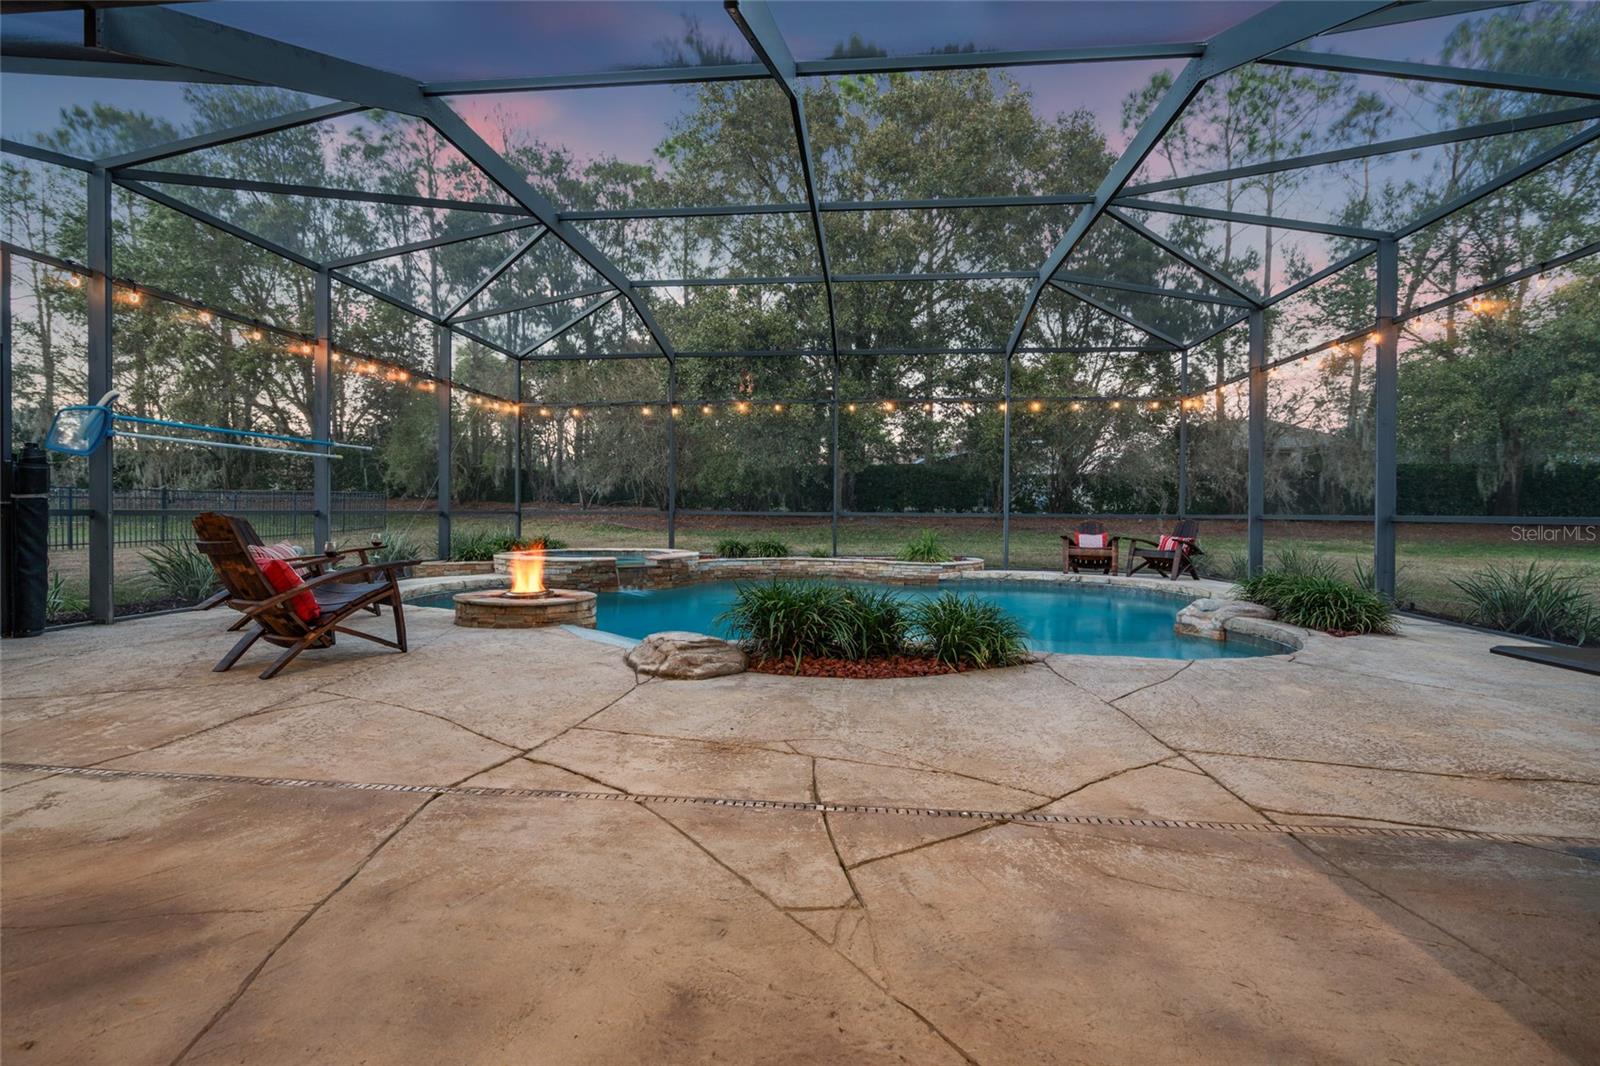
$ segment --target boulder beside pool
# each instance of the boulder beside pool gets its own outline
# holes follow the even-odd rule
[[[1245,601],[1217,598],[1203,598],[1191,602],[1178,613],[1173,629],[1177,634],[1203,637],[1220,641],[1226,639],[1226,622],[1233,618],[1256,618],[1270,620],[1276,617],[1275,612],[1269,608]]]
[[[747,670],[746,654],[737,645],[705,634],[677,631],[670,631],[651,635],[632,648],[625,656],[625,662],[638,672],[664,678],[697,680],[734,674]]]

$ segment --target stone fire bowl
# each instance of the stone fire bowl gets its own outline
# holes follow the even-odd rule
[[[593,592],[565,589],[548,589],[532,596],[512,596],[504,589],[465,591],[454,596],[456,625],[477,628],[531,628],[558,625],[573,625],[595,629],[597,597]]]

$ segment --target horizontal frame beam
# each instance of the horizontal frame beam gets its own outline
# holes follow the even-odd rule
[[[1600,138],[1600,123],[1596,123],[1530,159],[1469,190],[1410,223],[1395,234],[1397,239],[1403,239],[1486,197],[1582,148]]]
[[[191,204],[163,193],[131,178],[120,174],[111,176],[113,182],[150,200],[238,239],[244,241],[314,272],[321,268],[318,262],[300,253],[271,241]]]
[[[586,297],[601,295],[615,291],[608,286],[595,286],[584,289],[497,306],[477,311],[459,314],[450,319],[454,323],[459,323],[479,320],[555,304]]]
[[[1276,52],[1261,61],[1268,64],[1343,73],[1452,84],[1480,88],[1580,98],[1600,99],[1600,82],[1551,77],[1539,75],[1480,70],[1439,65],[1351,56],[1339,54],[1290,49]]]
[[[1190,204],[1148,200],[1132,197],[1120,197],[1112,201],[1112,205],[1126,209],[1160,212],[1281,229],[1288,229],[1369,240],[1377,240],[1389,235],[1385,232],[1368,228],[1217,209]]]
[[[225,129],[201,134],[100,160],[98,164],[112,171],[134,166],[142,166],[189,152],[222,146],[366,110],[362,105],[349,103],[331,103]]]
[[[1126,325],[1138,330],[1159,341],[1163,341],[1172,346],[1173,350],[1181,350],[1184,346],[1181,340],[1142,322],[1118,308],[1070,285],[1051,279],[1048,283],[1058,290],[1105,314]]]
[[[536,220],[528,217],[495,224],[470,231],[442,237],[426,239],[332,260],[327,266],[337,269],[471,241],[486,237],[540,225]]]
[[[543,237],[549,233],[549,229],[542,227],[537,233],[518,244],[519,245],[506,255],[478,282],[451,307],[442,317],[444,321],[449,322],[492,284],[538,244]]]
[[[1222,295],[1167,288],[1073,272],[1056,272],[1051,280],[1080,285],[1137,293],[1154,296],[1244,308],[1255,306],[1255,302]]]
[[[1600,104],[1527,115],[1466,127],[1271,161],[1224,170],[1179,177],[1128,187],[1124,192],[1129,196],[1142,196],[1152,193],[1248,178],[1261,175],[1388,154],[1408,152],[1430,147],[1534,130],[1600,118]]]
[[[466,201],[406,194],[341,189],[250,179],[191,174],[170,171],[137,169],[130,168],[119,171],[117,177],[159,184],[190,186],[224,190],[424,208],[476,212],[515,216],[529,214],[521,206],[511,203],[502,204],[479,201]]]
[[[541,347],[557,339],[615,301],[622,293],[613,292],[575,314],[541,338],[526,348],[518,355],[518,359],[529,359]],[[661,358],[663,353],[642,353],[648,357]]]
[[[1167,44],[924,54],[806,61],[795,62],[796,77],[808,77],[853,74],[873,74],[1000,67],[1186,58],[1198,56],[1205,46],[1200,43]],[[765,79],[770,75],[764,64],[758,63],[654,68],[518,78],[434,82],[423,85],[423,92],[430,96],[444,96],[630,86]]]
[[[0,138],[0,151],[9,154],[84,172],[92,172],[96,167],[92,161],[17,141]]]

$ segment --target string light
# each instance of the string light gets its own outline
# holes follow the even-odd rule
[[[850,413],[855,413],[857,410],[857,406],[854,402],[847,405],[847,411]]]
[[[198,314],[198,321],[203,324],[210,324],[213,320],[213,316],[211,312],[202,310]]]
[[[581,409],[575,407],[570,410],[571,417],[575,418],[579,418],[583,415]]]
[[[776,413],[782,413],[784,409],[783,405],[781,403],[773,404],[773,411]]]
[[[68,279],[68,285],[73,288],[82,288],[83,280],[78,274],[69,274]]]
[[[249,340],[254,341],[260,341],[264,339],[263,331],[259,329],[252,329],[247,335]]]
[[[1109,405],[1112,410],[1119,410],[1121,407],[1121,401],[1112,400]]]
[[[641,409],[641,415],[645,417],[651,417],[653,413],[651,406],[643,406]]]
[[[711,405],[707,404],[701,406],[701,413],[708,416],[713,413],[713,409]]]
[[[1033,413],[1037,413],[1043,410],[1043,406],[1042,402],[1036,400],[1029,403],[1029,410]]]
[[[539,415],[542,417],[549,417],[551,413],[550,409],[546,407],[540,407],[539,410]]]
[[[741,401],[736,404],[736,410],[741,414],[749,413],[749,403]]]

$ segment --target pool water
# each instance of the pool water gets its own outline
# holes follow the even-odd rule
[[[1034,651],[1179,659],[1236,658],[1285,653],[1288,649],[1270,642],[1231,637],[1226,641],[1176,635],[1172,626],[1183,601],[1150,592],[1074,584],[1039,587],[1012,583],[963,581],[955,590],[994,602],[1022,623]],[[627,589],[598,595],[597,626],[605,632],[637,640],[669,629],[732,636],[718,618],[732,603],[737,585],[733,582],[714,582],[660,590]],[[861,585],[868,588],[887,589],[909,598],[927,598],[946,590],[929,586]],[[453,607],[450,593],[414,601],[420,606]]]

